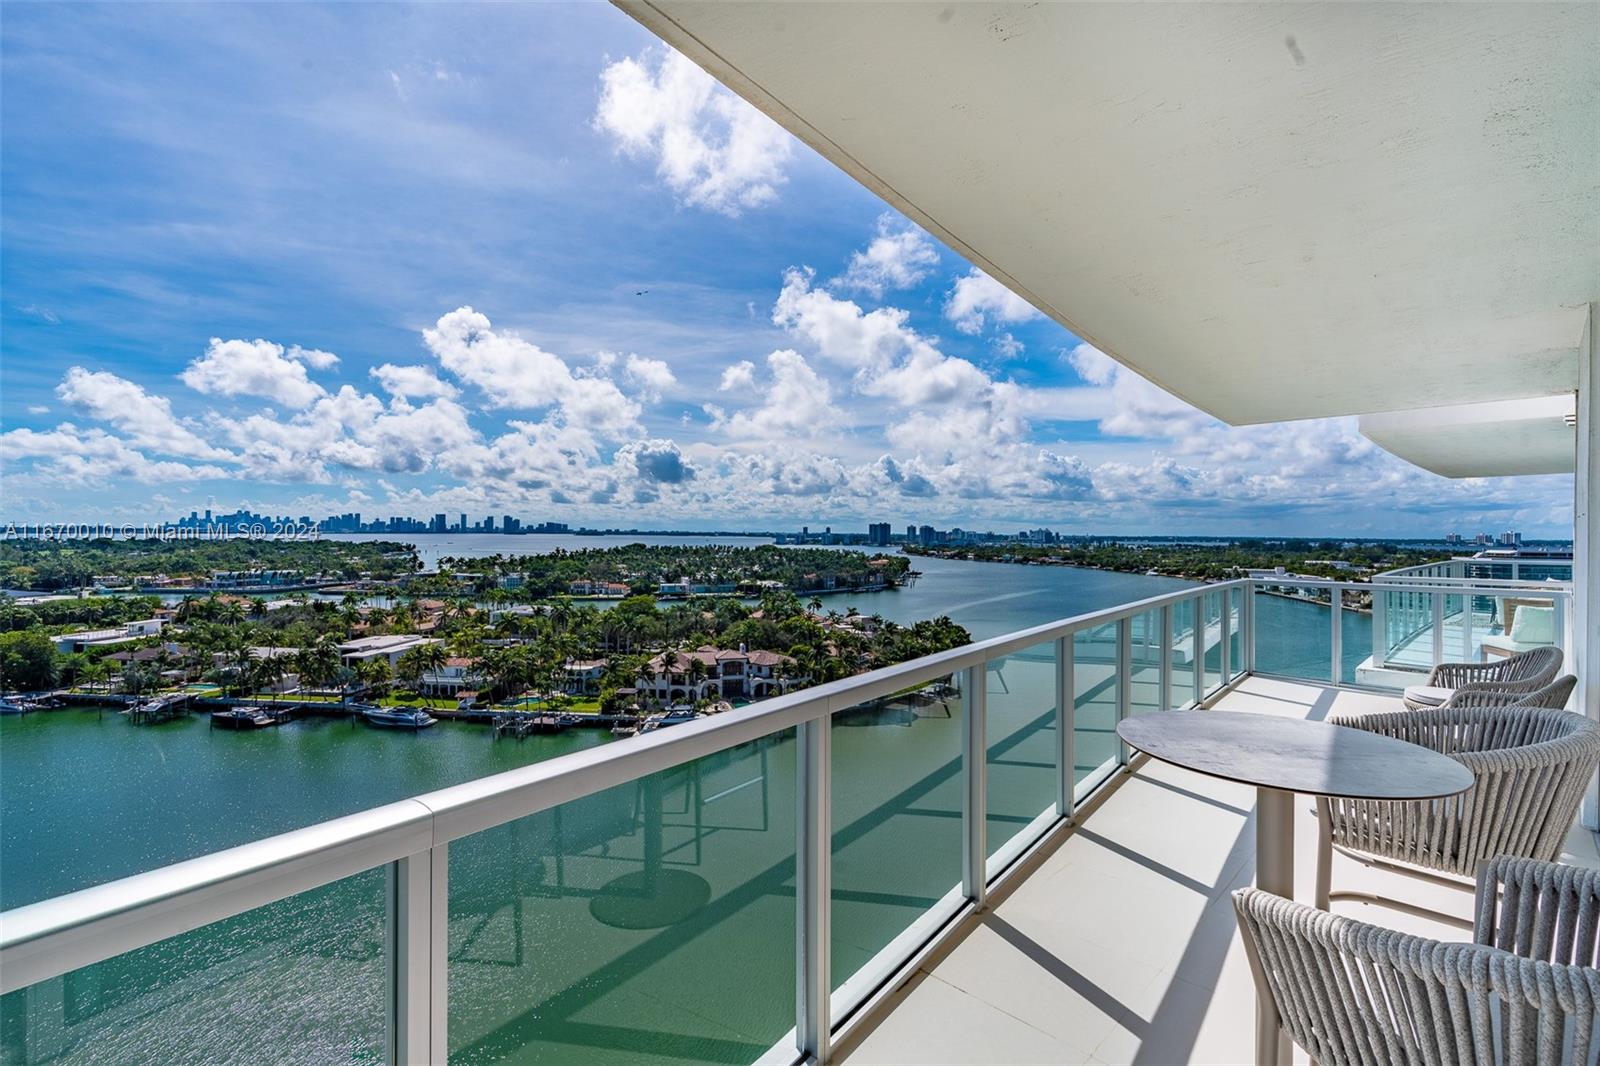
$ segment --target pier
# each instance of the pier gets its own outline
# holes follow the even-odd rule
[[[192,697],[191,693],[184,692],[166,695],[134,703],[123,712],[134,725],[156,724],[168,721],[189,713]]]

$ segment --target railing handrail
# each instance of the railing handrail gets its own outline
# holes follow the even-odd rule
[[[1502,592],[1521,591],[1565,599],[1571,597],[1573,590],[1572,582],[1551,581],[1547,582],[1476,580],[1468,579],[1456,584],[1457,579],[1430,579],[1365,582],[1304,576],[1275,576],[1259,575],[1247,580],[1251,585],[1264,587],[1297,586],[1373,592],[1433,593],[1442,592],[1448,595],[1461,595],[1468,590],[1482,588],[1486,594]]]
[[[0,913],[0,994],[109,958],[520,818],[679,765],[702,758],[1039,644],[1216,591],[1252,585],[1248,578],[1189,587],[1111,608],[1088,612],[765,700],[749,707],[525,766],[19,907]]]

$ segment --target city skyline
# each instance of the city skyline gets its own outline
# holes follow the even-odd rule
[[[1433,536],[1452,528],[1570,536],[1571,477],[1446,481],[1394,459],[1357,434],[1352,418],[1229,428],[1127,371],[962,260],[608,6],[520,9],[375,8],[200,11],[67,7],[11,11],[3,39],[7,79],[0,419],[8,520],[140,521],[214,495],[233,507],[298,514],[534,514],[572,526],[747,529],[869,522],[910,511],[943,525],[1235,535]],[[280,63],[293,54],[298,76],[285,82]]]
[[[235,535],[294,540],[315,538],[324,534],[421,535],[471,535],[682,536],[773,537],[778,544],[804,545],[808,544],[868,546],[1015,543],[1046,545],[1059,543],[1105,541],[1238,542],[1311,541],[1361,543],[1389,540],[1441,545],[1447,548],[1521,548],[1524,544],[1571,545],[1571,539],[1528,537],[1518,530],[1464,534],[1456,532],[1401,538],[1356,537],[1329,534],[1296,537],[1243,534],[1174,535],[1129,533],[1114,530],[1058,531],[1046,526],[1019,530],[941,528],[913,519],[868,522],[865,530],[844,526],[836,531],[831,523],[813,527],[718,530],[574,525],[549,519],[535,520],[512,514],[472,516],[465,512],[419,515],[374,515],[352,512],[323,516],[259,513],[241,509],[226,513],[213,505],[177,517],[138,523],[111,524],[73,523],[22,525],[0,521],[0,538],[83,540],[101,537],[203,539]]]

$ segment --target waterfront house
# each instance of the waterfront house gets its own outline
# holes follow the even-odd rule
[[[703,646],[693,650],[658,654],[648,661],[647,672],[636,680],[634,687],[638,693],[652,696],[663,702],[706,699],[756,699],[778,694],[804,682],[805,678],[786,674],[795,661],[786,654],[763,650],[731,649]]]
[[[105,647],[135,641],[160,634],[166,622],[165,618],[154,617],[145,619],[127,622],[119,626],[61,634],[50,638],[58,651],[64,653],[77,653],[92,648]]]
[[[346,666],[377,658],[386,659],[392,668],[396,665],[401,655],[415,648],[439,642],[415,633],[370,636],[348,641],[337,646],[342,661]]]
[[[593,596],[613,598],[624,598],[631,593],[631,587],[625,583],[583,579],[570,582],[568,586],[569,594],[575,596]]]
[[[586,660],[569,660],[563,664],[564,689],[568,694],[590,696],[598,694],[607,664],[605,659],[588,659]]]
[[[433,696],[459,697],[463,691],[477,685],[476,660],[468,657],[448,657],[440,669],[423,671],[420,678],[421,691],[426,695]]]

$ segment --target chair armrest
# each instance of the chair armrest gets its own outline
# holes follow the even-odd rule
[[[1600,961],[1600,871],[1550,862],[1501,856],[1483,864],[1479,871],[1475,901],[1474,942],[1539,961],[1595,967]]]

